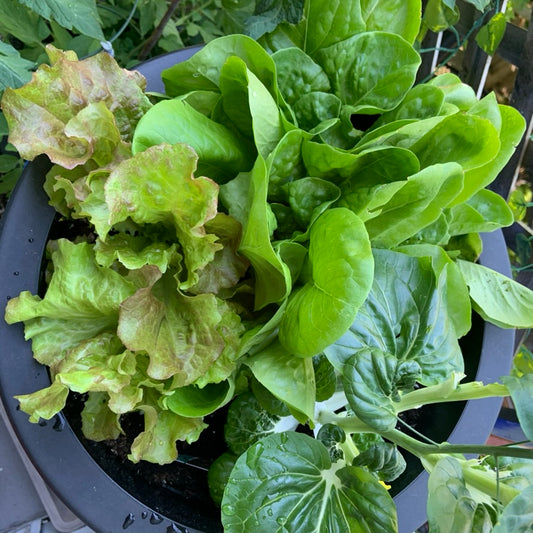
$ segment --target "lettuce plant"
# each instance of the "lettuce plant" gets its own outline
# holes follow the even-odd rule
[[[517,110],[499,104],[492,93],[480,99],[452,73],[415,86],[420,57],[413,46],[420,22],[420,1],[330,2],[307,0],[300,20],[282,21],[257,40],[238,34],[215,39],[186,61],[163,71],[166,95],[146,95],[141,76],[121,69],[105,54],[79,62],[74,54],[49,48],[51,67],[42,66],[25,87],[6,91],[2,104],[15,146],[29,159],[44,152],[53,163],[44,187],[61,216],[88,221],[88,232],[48,242],[49,282],[43,297],[24,292],[7,304],[6,321],[23,321],[37,360],[50,368],[51,386],[17,398],[32,422],[53,416],[64,407],[69,391],[89,394],[82,416],[85,436],[99,441],[121,434],[121,414],[142,411],[145,427],[132,444],[130,460],[168,463],[177,459],[176,441],[197,441],[206,425],[205,417],[230,403],[225,435],[229,446],[208,476],[226,531],[396,531],[396,509],[386,486],[406,468],[401,449],[416,456],[430,473],[429,521],[436,531],[481,530],[507,531],[525,526],[532,505],[532,451],[522,448],[440,444],[398,430],[402,415],[423,405],[511,395],[527,437],[533,439],[533,371],[522,367],[497,383],[462,382],[466,365],[458,340],[470,330],[472,310],[499,326],[527,328],[533,326],[533,292],[476,262],[483,245],[479,234],[511,224],[513,216],[503,199],[486,189],[511,156],[526,127]],[[28,127],[27,113],[39,118],[39,128]]]

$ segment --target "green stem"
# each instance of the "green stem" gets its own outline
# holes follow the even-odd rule
[[[419,389],[404,395],[396,406],[396,411],[401,412],[417,408],[423,405],[438,403],[457,401],[462,401],[494,397],[505,397],[509,395],[509,391],[504,385],[496,383],[485,385],[478,382],[471,382],[459,386],[448,393],[443,397],[441,386],[437,385]]]

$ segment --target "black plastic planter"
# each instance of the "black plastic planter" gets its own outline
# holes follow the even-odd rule
[[[205,472],[194,463],[172,465],[174,481],[169,482],[167,472],[169,467],[156,467],[155,474],[161,479],[158,487],[146,482],[144,465],[123,464],[110,452],[102,457],[102,445],[84,442],[78,435],[75,413],[66,412],[43,425],[29,423],[27,415],[17,410],[18,402],[13,399],[13,395],[29,393],[49,385],[48,371],[33,360],[30,343],[25,341],[21,323],[9,327],[2,318],[0,325],[0,388],[1,398],[18,438],[37,469],[51,488],[77,516],[98,533],[139,532],[209,532],[221,530],[217,509],[211,504],[207,491]],[[54,217],[42,187],[45,173],[49,166],[47,158],[41,158],[27,166],[11,198],[2,223],[0,238],[0,301],[5,302],[25,289],[35,293],[39,290],[42,256]],[[441,407],[422,413],[419,423],[431,437],[455,443],[483,443],[489,435],[497,417],[501,402],[497,399],[488,399],[445,408]],[[514,332],[480,322],[463,343],[469,377],[488,382],[494,381],[509,371],[514,345]],[[395,487],[401,533],[410,533],[424,523],[427,492],[427,476],[418,469],[404,476],[401,484]],[[485,250],[481,259],[481,263],[507,275],[511,275],[503,234],[499,231],[483,236]],[[148,78],[148,90],[164,91],[160,76],[161,70],[187,58],[198,49],[193,48],[166,55],[141,65],[138,69]],[[192,449],[191,454],[217,456],[216,443],[211,435],[206,448]]]

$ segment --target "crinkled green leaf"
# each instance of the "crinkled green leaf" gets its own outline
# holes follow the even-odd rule
[[[223,526],[228,533],[244,532],[258,527],[262,531],[277,531],[283,528],[290,531],[303,530],[311,532],[371,531],[377,533],[391,533],[397,529],[397,519],[393,500],[374,475],[359,467],[347,466],[342,462],[332,463],[327,449],[323,444],[305,434],[288,432],[269,436],[259,441],[238,459],[228,481],[221,506]]]
[[[279,88],[285,100],[289,105],[293,105],[303,96],[314,91],[319,91],[328,92],[330,88],[330,83],[326,74],[320,66],[309,56],[301,49],[295,47],[283,49],[277,52],[272,56],[276,65]]]
[[[359,308],[364,301],[371,287],[374,265],[369,239],[363,224],[357,216],[345,208],[333,208],[324,212],[314,223],[311,228],[309,250],[309,265],[310,277],[304,284],[291,293],[285,313],[280,324],[279,340],[289,353],[306,357],[316,355],[342,335],[353,321]]]
[[[179,440],[186,441],[190,443],[196,441],[202,431],[207,425],[199,418],[188,418],[182,417],[170,411],[163,411],[151,404],[138,406],[144,414],[144,430],[134,440],[128,457],[132,462],[137,463],[142,460],[160,464],[168,464],[174,461],[178,455],[175,443]]]
[[[406,467],[406,462],[396,446],[387,442],[380,442],[371,446],[366,450],[360,453],[354,460],[353,466],[363,466],[374,472],[377,472],[380,479],[387,482],[393,481],[405,471]]]
[[[373,287],[347,333],[324,351],[331,361],[341,372],[345,362],[360,348],[379,349],[396,357],[400,361],[415,360],[422,369],[421,383],[429,385],[441,382],[447,379],[452,372],[463,372],[463,359],[456,337],[456,332],[448,315],[444,287],[439,281],[439,285],[429,259],[418,258],[387,250],[374,250],[375,267]]]
[[[218,239],[217,243],[221,244],[222,248],[216,251],[213,260],[198,272],[199,280],[195,285],[189,288],[189,292],[198,293],[210,292],[218,294],[225,289],[229,289],[235,286],[245,274],[249,266],[249,262],[238,251],[242,234],[242,225],[232,217],[223,213],[217,213],[216,217],[206,222],[206,229],[208,233],[216,235]]]
[[[6,311],[6,322],[11,323],[21,321],[25,321],[25,337],[32,340],[34,356],[43,364],[52,365],[63,358],[63,352],[84,340],[89,339],[101,332],[115,328],[117,324],[120,304],[134,293],[135,285],[113,270],[101,267],[96,263],[92,246],[86,243],[74,244],[61,238],[53,247],[52,256],[54,271],[44,298],[32,295],[26,291],[9,301]]]
[[[391,110],[399,104],[413,84],[420,61],[420,56],[405,40],[396,35],[383,32],[367,32],[358,34],[332,46],[321,50],[316,54],[316,59],[328,76],[334,93],[346,104],[353,106],[353,113],[373,114]],[[364,55],[365,61],[359,60]]]
[[[205,223],[216,215],[217,207],[218,187],[211,179],[204,177],[194,178],[197,157],[193,150],[186,145],[180,144],[173,145],[163,144],[151,147],[118,165],[111,173],[105,185],[105,194],[106,202],[109,207],[111,225],[130,219],[139,224],[161,224],[173,227],[181,247],[187,269],[187,277],[181,283],[181,288],[186,288],[197,282],[198,278],[197,270],[206,266],[214,257],[215,252],[222,247],[216,243],[217,237],[206,232]]]
[[[138,291],[122,303],[118,330],[118,334],[126,347],[134,351],[144,351],[151,357],[147,375],[154,379],[165,379],[173,377],[175,386],[189,385],[205,374],[226,349],[236,354],[240,327],[240,322],[229,305],[212,294],[202,294],[194,296],[187,296],[178,291],[174,278],[167,273],[160,281]],[[232,330],[222,326],[228,313],[234,321]]]
[[[106,138],[102,139],[101,121],[85,123],[86,115],[94,115],[94,107],[85,109],[92,104],[97,104],[98,115],[102,116],[101,106],[105,106],[112,114],[122,140],[130,140],[139,118],[152,106],[143,91],[146,82],[139,73],[122,69],[106,52],[79,61],[73,52],[62,52],[48,45],[47,49],[52,65],[41,65],[31,82],[17,89],[6,89],[2,101],[2,107],[10,128],[10,142],[16,146],[22,157],[31,160],[38,155],[44,153],[54,162],[66,168],[72,168],[88,161],[103,144],[108,148],[108,125],[105,131]],[[35,123],[40,124],[40,128],[34,128]],[[30,115],[33,121],[25,120]],[[95,92],[94,87],[100,88]]]
[[[36,423],[42,418],[47,420],[52,418],[56,414],[65,406],[69,390],[67,386],[57,380],[48,387],[26,395],[19,395],[14,398],[19,401],[21,410],[30,415],[29,421]]]
[[[279,416],[271,414],[263,409],[252,393],[243,393],[234,399],[229,408],[228,413],[224,427],[224,434],[225,440],[230,450],[237,455],[244,453],[249,447],[262,438],[270,434],[286,430],[295,429],[298,424],[297,420],[292,417],[284,417],[288,420],[286,425],[284,419]],[[288,426],[292,423],[292,427]]]
[[[462,260],[458,260],[457,263],[467,283],[474,308],[485,320],[504,328],[533,328],[533,292],[517,282],[485,266]]]
[[[313,221],[322,213],[334,202],[338,199],[341,193],[340,189],[332,183],[322,179],[313,177],[307,177],[287,183],[287,187],[289,204],[293,212],[294,219],[303,230],[307,229]]]
[[[90,392],[87,399],[84,404],[84,407],[81,414],[82,424],[82,430],[85,437],[95,441],[101,441],[111,439],[117,439],[122,431],[119,419],[120,415],[110,410],[108,406],[109,396],[104,392]]]
[[[421,369],[418,363],[414,360],[400,360],[395,356],[376,348],[372,349],[360,348],[345,363],[343,369],[343,381],[345,393],[350,406],[357,417],[378,432],[389,431],[395,427],[397,420],[397,412],[393,402],[399,401],[399,391],[406,388],[408,393],[416,381],[420,379]]]
[[[130,270],[134,270],[139,269],[146,265],[154,265],[164,274],[172,262],[179,262],[180,256],[177,252],[177,245],[173,244],[169,245],[162,242],[153,242],[148,238],[141,236],[136,236],[126,233],[116,233],[107,237],[105,241],[97,240],[94,248],[96,261],[101,265],[107,267],[111,267],[115,260]]]

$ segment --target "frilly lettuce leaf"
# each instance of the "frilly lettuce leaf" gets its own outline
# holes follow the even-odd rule
[[[205,223],[215,217],[217,210],[218,188],[216,183],[205,177],[194,178],[194,172],[196,168],[197,156],[190,146],[182,144],[171,145],[161,144],[147,149],[124,161],[114,168],[105,184],[105,200],[110,212],[109,221],[110,226],[130,219],[138,224],[158,224],[173,228],[181,247],[187,269],[186,279],[182,280],[181,288],[185,289],[195,284],[198,280],[197,271],[213,260],[216,251],[222,248],[216,236],[205,231]],[[100,237],[105,239],[106,235],[100,233]]]
[[[135,463],[144,460],[160,464],[167,464],[173,462],[177,457],[176,440],[182,440],[191,443],[197,440],[201,432],[207,425],[199,418],[186,418],[167,410],[160,409],[155,401],[151,401],[139,406],[144,415],[144,430],[135,439],[132,445],[130,454],[128,458]]]
[[[139,119],[152,106],[144,93],[145,81],[141,74],[120,68],[114,59],[104,52],[80,61],[74,52],[63,52],[48,44],[47,50],[52,66],[42,65],[33,76],[32,81],[21,88],[6,90],[2,100],[2,107],[10,129],[10,142],[14,144],[23,158],[31,160],[42,153],[47,154],[51,161],[67,168],[73,168],[94,158],[101,162],[109,158],[110,147],[116,145],[118,140],[130,141],[135,127]]]
[[[150,361],[147,372],[150,378],[162,380],[172,377],[176,386],[189,385],[205,374],[216,360],[228,349],[237,354],[238,336],[241,331],[239,318],[224,301],[211,294],[202,294],[194,296],[186,296],[177,289],[174,277],[168,273],[158,281],[138,291],[122,303],[118,328],[118,334],[126,347],[134,351],[144,351],[149,355]],[[227,314],[232,322],[232,328],[227,328]]]
[[[25,321],[25,338],[32,339],[34,356],[39,362],[52,366],[63,357],[63,352],[84,340],[92,338],[102,332],[114,329],[118,322],[120,304],[135,292],[135,285],[115,271],[98,265],[95,260],[92,246],[86,243],[73,244],[63,238],[51,244],[54,271],[44,299],[25,291],[8,302],[5,318],[8,323]]]

